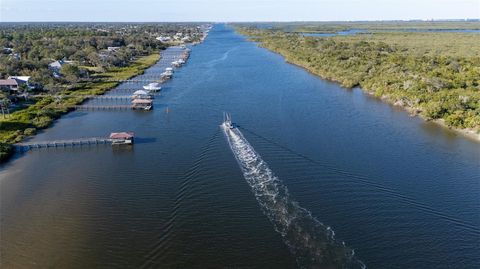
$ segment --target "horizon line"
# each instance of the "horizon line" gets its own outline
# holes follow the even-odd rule
[[[261,23],[290,22],[457,22],[461,21],[466,22],[476,22],[480,21],[480,18],[444,18],[442,19],[398,19],[376,20],[375,19],[369,20],[256,20],[220,21],[199,20],[197,21],[193,20],[189,21],[149,21],[87,21],[79,20],[65,21],[61,20],[43,21],[40,20],[36,21],[0,21],[0,23]]]

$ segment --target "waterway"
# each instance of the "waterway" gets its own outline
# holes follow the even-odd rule
[[[35,150],[16,155],[14,159],[0,167],[1,237],[1,268],[328,268],[340,266],[378,268],[480,268],[480,144],[433,124],[411,117],[403,111],[364,94],[360,89],[348,90],[312,75],[300,68],[286,63],[283,57],[256,46],[224,25],[215,25],[205,42],[192,48],[191,56],[187,64],[176,72],[154,101],[154,111],[79,111],[68,114],[33,139],[39,141],[104,135],[116,131],[135,131],[137,138],[134,147],[101,146]],[[229,111],[239,127],[235,131],[220,127],[223,111]],[[149,69],[143,76],[152,77],[163,71],[164,65],[160,64]],[[123,84],[111,94],[138,87],[142,84]]]

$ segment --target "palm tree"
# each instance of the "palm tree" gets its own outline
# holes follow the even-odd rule
[[[11,103],[11,102],[8,98],[4,98],[0,100],[0,107],[2,112],[3,118],[7,117],[5,115],[5,111],[6,111],[8,115],[9,113],[9,107]]]

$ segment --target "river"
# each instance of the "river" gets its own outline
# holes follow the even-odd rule
[[[478,268],[480,264],[480,145],[446,129],[410,116],[402,110],[368,96],[358,89],[348,90],[314,76],[300,68],[286,63],[282,57],[258,47],[224,25],[215,25],[205,42],[192,48],[191,56],[187,64],[177,71],[154,101],[155,109],[149,112],[117,111],[72,112],[35,137],[38,141],[104,135],[114,131],[135,131],[137,144],[130,148],[105,146],[34,150],[16,155],[14,159],[0,167],[1,239],[1,268],[318,268],[317,264],[338,266],[336,260],[353,267],[363,263],[369,268]],[[223,110],[231,113],[238,130],[230,131],[220,127]],[[144,76],[159,74],[163,67],[152,66]]]

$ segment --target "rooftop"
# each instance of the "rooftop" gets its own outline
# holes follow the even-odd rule
[[[132,102],[132,104],[152,104],[153,101],[152,100],[144,99],[134,99]]]
[[[1,80],[0,81],[0,86],[18,86],[18,84],[16,80],[12,79],[3,79]]]
[[[134,133],[132,132],[115,132],[110,134],[110,139],[130,139],[134,137]]]

